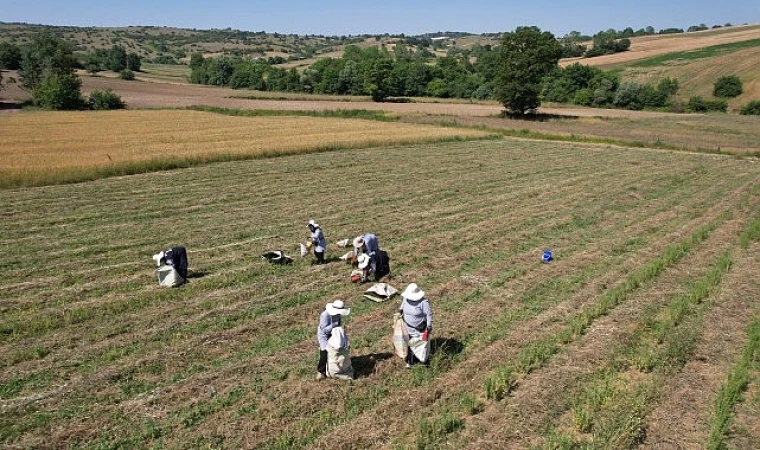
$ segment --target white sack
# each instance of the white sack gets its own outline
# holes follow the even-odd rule
[[[404,360],[408,355],[409,335],[405,324],[400,314],[396,313],[394,316],[393,337],[392,337],[395,354]]]
[[[175,287],[185,283],[186,280],[180,275],[174,267],[167,265],[159,267],[156,271],[157,276],[160,286],[169,287]]]

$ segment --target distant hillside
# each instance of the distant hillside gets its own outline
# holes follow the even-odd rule
[[[649,36],[631,39],[631,51],[594,58],[563,60],[560,64],[565,65],[576,62],[602,68],[620,71],[623,80],[654,83],[666,77],[674,78],[679,81],[680,88],[676,98],[683,101],[697,95],[707,99],[712,98],[713,85],[719,77],[727,75],[737,75],[743,81],[744,94],[728,101],[729,109],[736,110],[742,105],[752,100],[760,99],[760,25],[747,25],[713,30],[670,35]]]
[[[280,57],[290,66],[305,66],[322,57],[340,57],[346,45],[373,46],[392,45],[402,39],[413,45],[424,45],[435,53],[445,55],[449,48],[469,48],[475,43],[490,44],[498,43],[498,34],[475,35],[459,32],[432,33],[416,36],[371,35],[345,36],[299,35],[234,30],[229,28],[221,30],[203,30],[145,26],[114,28],[54,26],[8,23],[0,22],[0,42],[7,41],[17,45],[29,43],[33,34],[45,30],[73,44],[76,52],[85,53],[118,45],[130,52],[135,52],[147,63],[186,63],[191,53],[199,52],[207,56],[232,55],[267,58]]]

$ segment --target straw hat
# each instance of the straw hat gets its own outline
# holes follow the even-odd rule
[[[402,293],[401,296],[409,300],[416,301],[420,300],[425,297],[425,292],[415,283],[410,283]]]
[[[360,269],[364,269],[369,265],[370,261],[370,257],[366,254],[360,254],[357,260],[358,262],[358,268]]]
[[[353,241],[353,246],[356,248],[361,248],[364,244],[364,237],[363,235],[361,236],[357,236]]]
[[[313,219],[309,220],[307,227],[308,226],[315,228],[320,228],[319,224],[317,224]]]
[[[346,316],[350,314],[350,308],[346,308],[344,302],[338,299],[326,305],[326,311],[331,315],[337,315]]]

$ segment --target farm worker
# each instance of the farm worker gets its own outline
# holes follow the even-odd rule
[[[317,224],[314,220],[310,220],[307,226],[311,234],[311,240],[315,255],[317,264],[324,264],[325,262],[324,256],[326,249],[326,240],[323,232],[319,224]]]
[[[158,267],[156,272],[160,286],[171,287],[175,287],[185,283],[188,276],[188,264],[187,253],[185,247],[178,246],[165,250],[153,255],[153,259],[156,263]]]
[[[379,249],[379,243],[377,238],[375,234],[371,233],[366,233],[356,237],[353,241],[354,253],[357,257],[359,253],[365,253],[371,256],[375,252]]]
[[[430,351],[429,338],[432,328],[432,321],[433,317],[431,308],[424,291],[415,283],[410,283],[402,293],[402,301],[399,308],[399,312],[406,326],[409,336],[409,347],[406,362],[406,367],[408,368],[417,363],[429,364],[429,355]]]
[[[353,240],[354,254],[354,261],[358,261],[358,256],[363,253],[367,255],[370,259],[368,273],[374,273],[376,268],[376,254],[379,250],[379,242],[375,234],[371,233],[365,233],[365,234],[358,236]]]
[[[332,335],[333,328],[342,326],[342,317],[350,314],[350,308],[347,308],[342,300],[338,299],[326,305],[325,310],[320,314],[317,332],[317,340],[319,344],[320,354],[317,370],[317,380],[327,378],[328,346],[328,342]]]

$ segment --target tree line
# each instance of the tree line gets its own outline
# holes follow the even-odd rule
[[[363,48],[353,45],[346,46],[343,58],[321,58],[301,73],[293,69],[286,69],[270,64],[269,60],[259,59],[254,60],[227,56],[215,58],[205,58],[199,53],[192,54],[190,64],[191,70],[190,81],[195,83],[254,89],[265,91],[279,91],[339,95],[367,95],[378,101],[393,97],[431,96],[445,98],[490,98],[493,90],[494,74],[488,62],[497,58],[497,53],[488,46],[479,48],[474,55],[470,52],[438,58],[428,51],[422,51],[400,42],[391,50],[375,47]],[[477,62],[469,61],[472,54]]]
[[[495,99],[503,103],[509,112],[523,113],[536,109],[542,100],[591,106],[637,109],[665,106],[677,89],[677,81],[668,79],[655,86],[626,83],[621,85],[618,75],[578,64],[562,69],[557,65],[564,52],[563,45],[550,33],[535,27],[519,27],[515,31],[504,34],[498,47],[474,45],[471,50],[450,52],[447,56],[439,58],[399,41],[391,51],[386,48],[347,46],[343,58],[321,58],[302,73],[273,66],[263,59],[254,60],[227,56],[208,59],[197,53],[191,56],[191,82],[248,89],[339,95],[371,96],[375,101],[412,97]]]
[[[261,90],[339,95],[367,95],[380,102],[393,97],[402,98],[424,96],[449,98],[495,99],[503,104],[507,112],[519,114],[535,111],[542,101],[577,104],[585,106],[637,109],[666,107],[690,111],[727,110],[726,99],[742,93],[741,80],[735,76],[720,78],[715,87],[715,101],[693,96],[686,105],[672,105],[672,99],[679,89],[678,80],[665,78],[653,85],[620,81],[619,74],[576,63],[563,69],[557,65],[564,52],[563,46],[552,34],[535,27],[518,27],[514,32],[504,33],[498,47],[474,45],[470,50],[451,51],[446,57],[438,58],[419,47],[413,48],[400,41],[392,50],[386,48],[347,46],[343,58],[322,58],[302,72],[273,65],[275,60],[224,56],[216,58],[205,58],[198,52],[190,56],[191,79],[192,83]],[[114,92],[93,92],[86,101],[81,94],[81,82],[74,69],[85,67],[92,73],[103,68],[116,71],[139,70],[140,58],[116,46],[86,54],[84,65],[75,57],[70,44],[47,33],[39,33],[29,45],[20,48],[0,42],[0,69],[18,70],[21,86],[30,92],[35,105],[50,109],[110,109],[125,106]],[[755,105],[747,111],[757,110]]]

